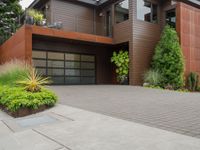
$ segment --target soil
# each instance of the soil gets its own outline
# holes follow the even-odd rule
[[[2,110],[11,116],[15,118],[22,117],[38,113],[39,112],[41,112],[45,110],[51,108],[49,106],[43,105],[41,106],[37,109],[23,108],[20,109],[15,112],[12,112],[7,109],[5,109],[7,108],[1,105],[0,106],[1,111]]]

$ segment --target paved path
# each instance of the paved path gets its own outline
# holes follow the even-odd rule
[[[162,129],[195,137],[200,138],[200,93],[185,93],[162,90],[149,89],[140,87],[126,86],[108,86],[100,85],[98,86],[55,86],[51,87],[59,96],[61,104],[65,104],[71,106],[80,108],[123,119]]]
[[[132,122],[103,115],[63,105],[57,105],[57,106],[44,112],[24,118],[14,119],[6,115],[0,111],[0,150],[200,150],[200,139],[182,135],[146,126]]]

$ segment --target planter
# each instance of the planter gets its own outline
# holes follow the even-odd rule
[[[128,77],[126,77],[123,79],[124,80],[119,83],[122,85],[129,85],[129,82]]]
[[[33,25],[34,25],[35,22],[33,17],[29,16],[27,16],[25,20],[26,22],[26,24]]]
[[[127,78],[126,80],[125,80],[120,84],[125,85],[129,85],[129,82]]]
[[[42,21],[37,21],[36,24],[38,26],[43,26],[43,25]]]
[[[4,106],[0,105],[0,109],[1,109],[5,112],[11,116],[15,118],[27,116],[33,114],[44,111],[45,110],[50,108],[50,106],[43,105],[41,106],[37,109],[23,108],[20,109],[15,112],[12,112],[6,109]]]

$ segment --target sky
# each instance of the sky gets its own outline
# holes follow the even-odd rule
[[[34,0],[21,0],[20,3],[23,9],[27,8]]]

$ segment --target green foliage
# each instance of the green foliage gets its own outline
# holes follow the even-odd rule
[[[21,80],[22,80],[24,75],[26,75],[27,71],[28,70],[17,68],[15,69],[10,71],[4,74],[0,75],[0,85],[9,85],[7,84],[11,85],[15,85],[16,81]]]
[[[28,16],[34,17],[33,18],[36,24],[40,24],[44,19],[44,16],[42,12],[41,14],[41,12],[34,9],[29,9],[27,12]]]
[[[144,82],[149,84],[150,85],[155,86],[159,86],[162,80],[162,76],[159,71],[155,70],[149,70],[149,71],[145,73],[144,78]]]
[[[44,77],[37,72],[36,69],[31,67],[32,68],[29,68],[27,73],[24,77],[23,75],[23,79],[16,82],[19,84],[25,87],[26,90],[32,92],[40,92],[43,85],[48,84],[50,83],[49,78]]]
[[[153,56],[152,67],[154,70],[158,70],[161,74],[163,78],[162,79],[161,84],[160,86],[164,87],[167,85],[172,85],[175,90],[184,86],[184,63],[182,51],[180,46],[179,41],[177,34],[177,33],[174,29],[167,25],[164,29],[162,34],[161,39],[157,45],[155,51],[155,55]]]
[[[35,70],[30,66],[23,62],[15,60],[4,64],[0,66],[0,104],[8,110],[12,112],[14,112],[22,108],[37,109],[41,106],[45,105],[46,106],[52,106],[56,103],[57,99],[57,96],[52,92],[46,89],[42,86],[46,81],[45,79],[38,75],[37,74]],[[17,81],[20,81],[19,80],[23,81],[23,86],[17,86]],[[34,90],[37,89],[37,91]]]
[[[26,65],[26,63],[16,60],[15,60],[8,62],[0,66],[0,85],[9,85],[14,86],[16,83],[16,81],[21,80],[23,79],[23,75],[24,76],[27,74],[28,70],[28,65]]]
[[[17,27],[18,29],[20,25],[18,19],[19,21],[19,15],[23,14],[22,13],[22,9],[19,3],[19,0],[3,0],[1,1],[0,2],[0,43],[1,43],[5,40],[9,38],[14,32],[15,34]]]
[[[113,55],[111,59],[111,62],[115,64],[116,66],[116,71],[118,80],[121,84],[127,77],[128,79],[129,67],[129,56],[128,51],[121,51],[123,50],[119,51],[119,53],[113,52]]]
[[[22,108],[38,109],[39,107],[44,105],[49,106],[54,106],[57,101],[57,96],[52,92],[44,88],[41,89],[41,92],[34,93],[30,92],[28,92],[21,87],[20,87],[1,86],[0,87],[0,105],[5,106],[8,111],[14,112]]]
[[[189,90],[192,91],[197,91],[198,89],[199,79],[199,75],[197,73],[193,72],[191,72],[188,77],[188,82]]]

